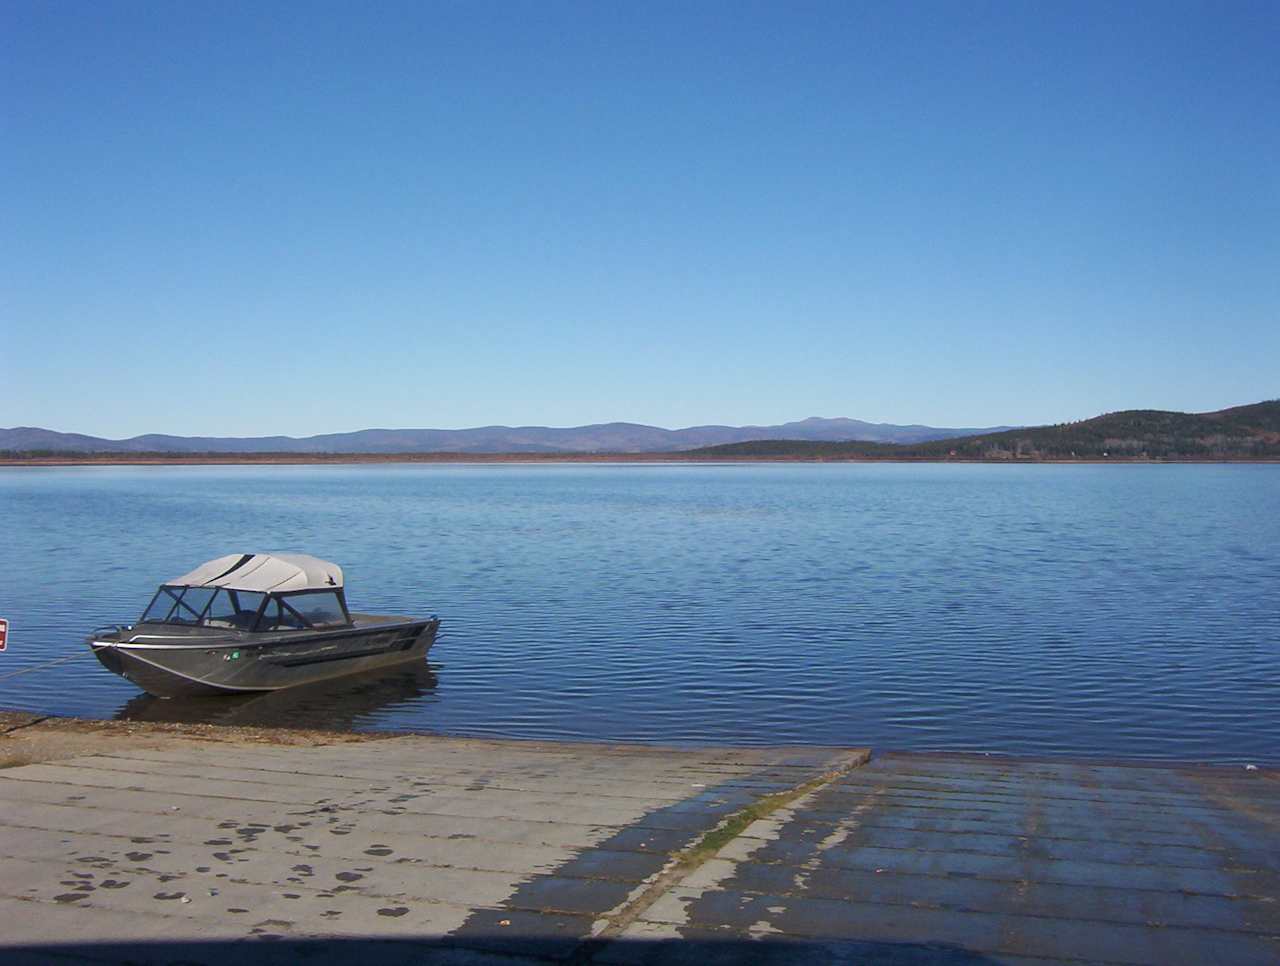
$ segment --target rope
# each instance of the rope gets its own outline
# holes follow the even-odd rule
[[[0,675],[0,681],[20,675],[44,669],[88,656],[92,656],[93,651],[83,651],[39,664],[17,670],[8,672]]]

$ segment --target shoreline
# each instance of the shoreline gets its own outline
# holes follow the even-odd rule
[[[252,745],[305,746],[385,740],[403,736],[401,732],[356,732],[194,723],[144,722],[123,721],[0,709],[0,775],[8,768],[95,753],[108,753],[126,738],[130,744],[151,747],[179,740],[192,740],[245,746]]]
[[[998,458],[879,456],[714,456],[673,453],[626,453],[476,454],[445,453],[363,454],[358,453],[308,454],[249,453],[245,454],[201,454],[168,456],[115,454],[60,456],[0,457],[0,467],[162,466],[317,465],[401,465],[424,464],[450,465],[665,464],[737,465],[764,464],[814,464],[843,463],[1021,465],[1219,465],[1242,464],[1280,465],[1280,458],[1212,457],[1140,458],[1134,457],[1059,459],[1022,457]]]
[[[698,754],[720,751],[751,754],[784,748],[824,750],[829,746],[786,743],[775,745],[687,745],[675,743],[476,736],[404,730],[382,730],[362,731],[324,728],[189,721],[160,721],[126,720],[6,709],[0,706],[0,774],[9,768],[89,754],[111,754],[126,738],[132,747],[160,748],[168,744],[196,742],[209,746],[299,748],[344,745],[355,746],[408,739],[439,742],[453,746],[507,746],[542,751],[572,751],[587,754],[616,753],[655,753]],[[11,742],[19,742],[25,747],[13,747]]]
[[[532,749],[595,752],[758,753],[780,748],[822,750],[832,746],[793,740],[776,743],[735,743],[473,735],[400,729],[367,731],[336,728],[295,727],[272,724],[232,724],[213,722],[116,719],[0,708],[0,771],[29,761],[14,761],[14,749],[6,747],[6,739],[24,739],[38,736],[41,745],[63,757],[104,750],[124,738],[154,746],[154,742],[194,741],[243,746],[309,747],[332,744],[361,744],[403,739],[417,739],[447,743],[514,746]],[[1138,769],[1245,770],[1251,764],[1269,771],[1280,771],[1280,761],[1215,760],[1132,756],[1081,751],[1061,752],[1000,751],[927,747],[875,747],[876,755],[918,755],[987,763],[1051,762],[1059,764],[1102,764]]]

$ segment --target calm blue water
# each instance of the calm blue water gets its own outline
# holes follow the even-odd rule
[[[881,748],[980,750],[1276,763],[1280,748],[1280,466],[965,466],[888,464],[769,466],[577,465],[0,469],[0,614],[13,625],[0,674],[77,651],[91,626],[137,618],[157,583],[225,552],[295,548],[344,565],[352,607],[371,613],[441,614],[444,625],[428,669],[245,700],[157,702],[87,659],[0,681],[0,707],[105,717],[180,718],[522,737],[687,742],[868,744]]]

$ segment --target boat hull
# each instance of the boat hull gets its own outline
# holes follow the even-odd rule
[[[434,619],[416,621],[376,622],[321,634],[270,635],[261,640],[250,634],[231,640],[168,643],[153,641],[91,639],[89,644],[103,666],[157,697],[181,697],[273,691],[396,666],[424,659],[438,633],[439,621]]]

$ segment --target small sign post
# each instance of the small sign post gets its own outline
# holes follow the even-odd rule
[[[0,618],[0,652],[2,652],[6,649],[8,626],[8,621],[4,619]]]

